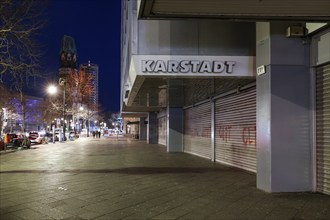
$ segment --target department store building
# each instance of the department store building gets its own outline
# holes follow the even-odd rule
[[[176,1],[172,0],[124,0],[122,4],[121,114],[123,118],[136,118],[139,122],[139,140],[145,140],[150,144],[161,144],[170,152],[182,152],[196,155],[211,161],[224,164],[256,173],[257,182],[256,187],[267,192],[290,192],[313,191],[330,194],[330,9],[329,0],[299,1],[298,7],[295,0],[250,1],[236,0],[227,1],[199,0]]]

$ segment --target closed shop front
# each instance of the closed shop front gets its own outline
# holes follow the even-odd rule
[[[165,145],[166,147],[166,133],[167,129],[166,122],[166,117],[164,116],[165,117],[158,118],[158,143],[162,145]]]
[[[215,157],[216,161],[251,171],[256,172],[256,87],[254,86],[238,93],[234,92],[233,94],[216,99],[215,104]]]
[[[316,181],[317,182],[316,187],[317,191],[323,193],[330,194],[330,64],[326,64],[316,68],[316,121],[315,125],[316,129],[316,139],[315,137],[316,145]]]
[[[195,106],[184,110],[184,152],[192,154],[211,159],[211,102],[206,102],[206,103]]]

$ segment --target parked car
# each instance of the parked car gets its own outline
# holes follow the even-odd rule
[[[56,128],[55,131],[55,141],[66,141],[66,136],[64,140],[63,129],[61,128]]]
[[[13,133],[7,135],[9,135],[9,141],[6,145],[6,148],[13,147],[15,147],[15,143],[17,140],[17,135]],[[4,144],[4,141],[5,137],[2,137],[2,141]],[[3,148],[4,150],[4,147]]]
[[[53,133],[47,132],[40,134],[41,137],[45,139],[46,142],[53,142]]]
[[[17,138],[14,144],[17,147],[23,147],[30,148],[31,146],[31,142],[25,135],[21,134],[16,136],[18,137]]]
[[[14,143],[17,139],[17,134],[13,133],[11,133],[10,135],[9,133],[10,139],[10,143]]]
[[[73,141],[74,140],[80,137],[79,136],[79,135],[74,132],[75,131],[70,131],[68,136],[69,138],[69,140]]]
[[[4,141],[2,137],[0,137],[0,150],[4,150]]]
[[[31,143],[40,144],[42,143],[43,139],[37,131],[30,131],[28,137],[31,142]]]
[[[22,147],[30,148],[31,144],[30,140],[24,135],[22,134],[9,134],[10,138],[10,142],[8,143],[7,148],[12,148],[10,149]],[[3,150],[4,150],[4,143],[3,138],[1,138],[0,143],[0,149]]]

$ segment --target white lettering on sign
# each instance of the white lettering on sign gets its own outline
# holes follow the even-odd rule
[[[195,73],[220,73],[224,72],[229,74],[233,72],[233,69],[236,63],[235,61],[208,61],[184,60],[180,61],[174,60],[170,60],[166,61],[162,60],[142,60],[142,72],[147,73],[161,72],[162,73],[186,73],[190,72]]]

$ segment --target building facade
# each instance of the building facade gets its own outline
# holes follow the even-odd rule
[[[4,123],[3,124],[3,129],[2,133],[21,133],[29,131],[38,131],[45,128],[45,125],[42,120],[42,105],[43,99],[41,98],[30,96],[25,96],[25,100],[24,115],[22,109],[22,104],[19,98],[13,97],[9,99],[6,108],[3,108],[3,115],[1,119]],[[25,117],[25,130],[24,132],[23,125],[23,114]]]
[[[165,0],[143,1],[123,1],[122,9],[121,112],[123,117],[140,117],[139,131],[148,135],[140,135],[140,139],[146,138],[148,143],[165,145],[168,152],[184,152],[256,173],[258,189],[270,192],[282,192],[315,191],[330,194],[330,107],[329,103],[330,79],[330,12],[322,9],[330,6],[330,2],[321,0],[314,3],[315,11],[308,10],[308,1],[302,1],[299,7],[278,13],[279,8],[288,3],[272,1],[258,7],[251,7],[242,1],[236,5],[227,4],[223,8],[225,1],[194,1],[194,5],[178,1]],[[244,14],[247,8],[251,14]]]
[[[80,70],[84,71],[91,76],[92,80],[92,86],[93,88],[92,93],[90,96],[90,104],[91,104],[97,107],[98,105],[99,95],[98,88],[99,82],[98,69],[98,65],[96,64],[90,63],[90,61],[89,60],[87,64],[81,64],[80,66]]]

